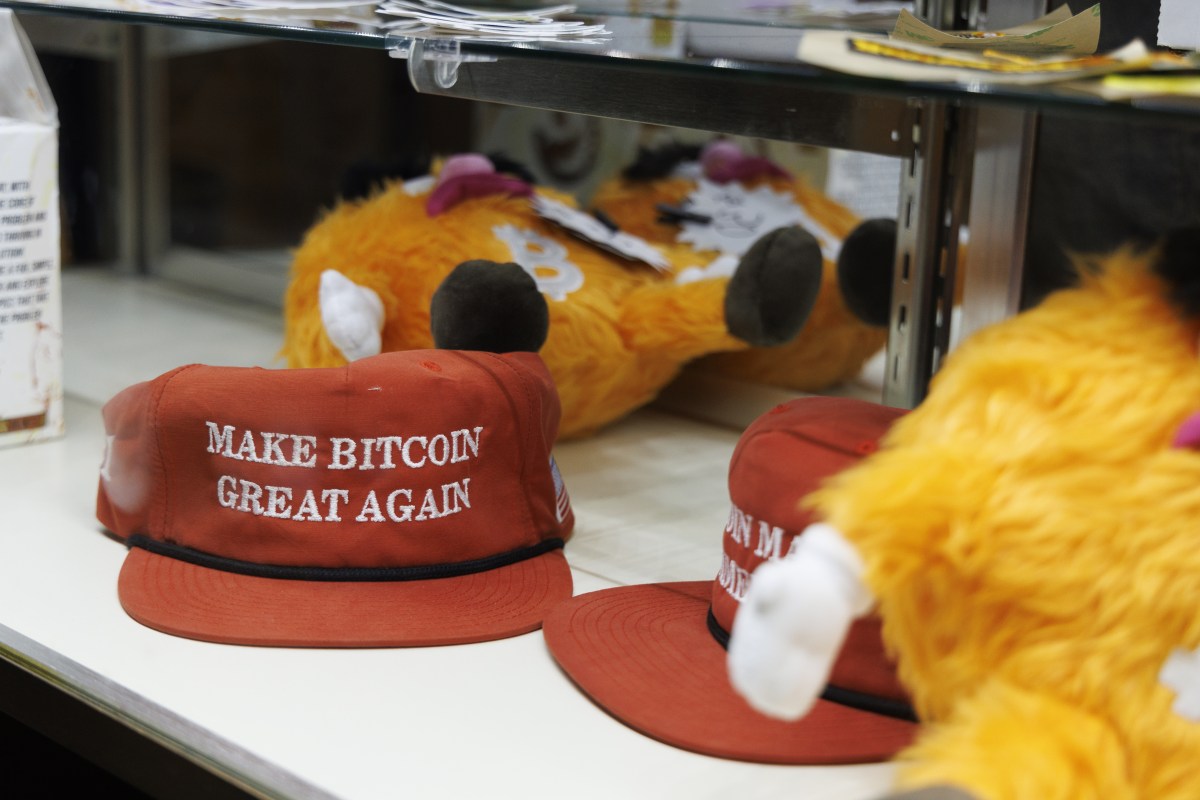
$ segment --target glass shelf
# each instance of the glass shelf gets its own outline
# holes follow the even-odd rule
[[[605,66],[643,72],[643,80],[721,79],[774,83],[781,88],[798,86],[827,94],[864,95],[903,101],[907,99],[938,100],[959,104],[997,104],[1050,113],[1098,113],[1116,118],[1134,116],[1148,121],[1168,119],[1183,123],[1200,123],[1200,98],[1144,98],[1131,101],[1107,100],[1069,86],[1024,87],[945,84],[868,78],[839,74],[798,61],[794,55],[805,30],[834,27],[879,31],[891,26],[885,14],[861,15],[839,19],[835,16],[787,13],[779,9],[747,10],[719,0],[587,0],[578,4],[578,17],[606,25],[613,35],[604,43],[497,43],[460,37],[455,45],[462,58],[487,61],[521,60],[548,71],[566,64],[593,70]],[[295,11],[241,18],[201,12],[165,13],[154,10],[154,2],[131,0],[0,0],[0,7],[135,24],[148,24],[384,50],[403,57],[437,37],[425,38],[393,34],[386,25],[389,18],[373,13],[370,6],[342,20],[323,20]],[[597,114],[619,117],[620,98],[613,95]],[[520,102],[503,94],[503,86],[491,86],[496,103]],[[527,8],[537,3],[492,3],[473,5]],[[416,51],[428,55],[431,48],[424,46]]]
[[[917,403],[951,342],[950,316],[938,310],[951,306],[961,283],[964,313],[956,337],[1016,311],[1021,295],[1035,138],[1043,117],[1076,124],[1133,122],[1131,136],[1152,141],[1155,131],[1168,124],[1189,135],[1200,120],[1200,98],[1157,98],[1118,102],[1066,84],[1027,86],[968,85],[858,77],[835,72],[796,59],[799,43],[810,31],[835,27],[881,31],[892,27],[889,16],[845,18],[752,10],[754,3],[729,0],[581,0],[577,16],[604,25],[612,34],[602,42],[499,42],[400,33],[369,5],[349,17],[319,20],[296,11],[239,19],[214,13],[163,13],[153,0],[0,0],[0,7],[110,23],[137,33],[150,26],[160,33],[235,34],[248,41],[341,45],[406,60],[408,82],[421,94],[863,152],[902,159],[898,234],[884,402],[909,407]],[[156,219],[155,168],[142,153],[130,152],[123,157],[144,185],[132,180],[126,193],[136,211],[122,217],[125,260],[141,267],[159,258],[162,222]],[[152,82],[156,69],[146,59],[124,73],[134,79]],[[129,102],[129,130],[148,123],[145,105]],[[971,241],[959,279],[957,245],[969,222]],[[528,1],[471,5],[526,9],[540,3]],[[1045,2],[1013,3],[1009,13]],[[969,0],[945,0],[941,5],[967,7]],[[152,57],[143,41],[141,58]]]

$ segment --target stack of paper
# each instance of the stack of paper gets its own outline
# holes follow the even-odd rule
[[[849,21],[859,21],[865,18],[885,18],[893,21],[899,11],[913,9],[913,1],[902,2],[891,0],[744,0],[744,5],[747,10],[755,12],[764,11],[771,11],[804,19],[819,17]]]
[[[609,34],[603,25],[589,24],[579,20],[561,20],[556,18],[575,11],[575,6],[565,5],[524,10],[487,11],[457,6],[437,0],[384,0],[378,7],[378,13],[398,18],[384,25],[398,33],[419,35],[461,36],[479,40],[512,41],[566,41],[597,40]]]
[[[250,21],[260,20],[277,22],[277,15],[283,13],[294,14],[300,11],[306,19],[318,21],[357,22],[372,21],[377,0],[141,0],[132,4],[133,9],[181,16],[209,18],[214,16],[233,17]],[[125,1],[121,6],[128,9],[131,4]]]
[[[858,36],[838,31],[813,31],[805,34],[798,51],[800,60],[845,73],[889,79],[978,85],[991,84],[1031,84],[1066,81],[1129,70],[1180,68],[1185,65],[1162,60],[1158,55],[1150,53],[1141,41],[1137,40],[1113,52],[1101,55],[1079,56],[1029,57],[995,51],[974,52],[910,44],[882,37]]]
[[[162,8],[176,7],[203,10],[217,11],[240,10],[250,11],[297,10],[314,10],[334,8],[342,8],[375,5],[374,0],[147,0],[146,4]]]
[[[1098,4],[1072,17],[1065,6],[1028,24],[998,31],[940,31],[902,11],[890,37],[859,35],[838,31],[810,31],[802,39],[796,55],[804,61],[841,72],[888,79],[969,84],[1028,84],[1072,81],[1085,78],[1138,70],[1168,71],[1190,69],[1193,65],[1179,56],[1164,52],[1151,52],[1139,39],[1107,54],[1094,54],[1099,35],[1100,9]]]

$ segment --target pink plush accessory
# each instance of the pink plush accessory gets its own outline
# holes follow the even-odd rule
[[[1196,412],[1187,418],[1180,426],[1175,435],[1172,445],[1175,448],[1184,448],[1195,449],[1200,448],[1200,412]]]
[[[769,159],[746,155],[736,144],[727,140],[718,140],[706,146],[702,152],[700,160],[706,178],[720,184],[736,181],[743,181],[763,177],[788,177],[788,173]]]
[[[467,199],[502,194],[527,198],[533,194],[532,186],[516,178],[497,173],[491,161],[484,156],[477,154],[460,154],[448,159],[441,170],[434,188],[427,200],[426,207],[427,215],[434,218]]]

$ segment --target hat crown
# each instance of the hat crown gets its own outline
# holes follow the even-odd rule
[[[532,354],[499,355],[450,351],[411,351],[387,354],[336,369],[276,370],[191,366],[126,390],[105,408],[111,442],[107,478],[101,478],[100,518],[118,536],[139,535],[224,558],[260,564],[314,567],[401,567],[470,561],[568,534],[570,509],[561,510],[550,454],[558,418],[557,399],[543,364]]]

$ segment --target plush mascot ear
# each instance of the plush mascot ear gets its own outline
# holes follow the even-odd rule
[[[1167,283],[1169,298],[1182,313],[1189,317],[1200,317],[1200,228],[1185,228],[1168,233],[1162,244],[1155,270]]]
[[[890,319],[893,276],[897,235],[897,226],[895,220],[884,218],[864,220],[844,241],[838,257],[837,270],[839,288],[847,308],[866,324],[881,327],[888,326]]]
[[[823,264],[820,245],[812,234],[798,226],[787,226],[770,232],[759,238],[742,257],[727,286],[724,307],[727,328],[730,333],[754,346],[773,346],[786,343],[799,334],[814,307],[821,287]]]
[[[461,263],[450,272],[434,293],[431,303],[431,329],[435,346],[441,349],[474,350],[499,353],[519,351],[534,352],[539,350],[547,337],[549,325],[548,307],[533,278],[517,264],[474,260]]]

